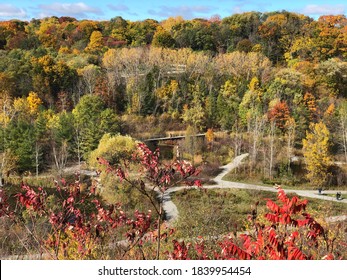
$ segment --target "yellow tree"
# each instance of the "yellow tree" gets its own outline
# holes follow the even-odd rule
[[[209,128],[206,133],[206,138],[209,143],[213,141],[214,139],[214,133],[212,128]]]
[[[212,150],[214,138],[215,138],[214,132],[212,128],[209,128],[206,133],[205,136],[208,143],[208,146],[209,150]]]
[[[303,139],[303,152],[308,173],[307,172],[307,177],[314,186],[321,187],[326,183],[328,176],[328,169],[331,163],[331,158],[329,152],[329,137],[330,133],[326,126],[323,122],[317,123],[310,123],[310,131],[306,133],[306,139]]]
[[[50,48],[59,49],[62,40],[62,34],[63,36],[62,30],[58,21],[56,17],[52,17],[41,20],[40,27],[36,32],[36,34],[38,37],[42,45],[46,48]]]
[[[43,103],[41,99],[39,98],[38,94],[34,92],[30,92],[27,98],[27,102],[29,109],[29,113],[36,116],[38,114],[40,105]]]
[[[39,112],[39,108],[42,103],[43,103],[41,99],[39,98],[38,94],[34,92],[30,92],[28,96],[29,97],[16,98],[13,103],[13,106],[16,113],[19,118],[22,118],[29,121],[28,116],[29,116],[31,121],[33,121],[37,116]]]
[[[172,31],[174,26],[177,25],[184,23],[184,21],[183,17],[179,16],[175,16],[177,17],[170,17],[165,20],[161,22],[161,27],[165,30],[169,32],[171,32]]]
[[[85,50],[89,52],[96,52],[101,51],[104,45],[103,42],[103,36],[101,32],[99,31],[93,31],[90,37],[90,41],[88,45]]]

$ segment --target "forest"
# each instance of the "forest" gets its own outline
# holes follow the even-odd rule
[[[121,200],[127,210],[152,208],[153,212],[162,215],[161,204],[154,201],[154,194],[140,189],[149,199],[149,204],[142,205],[140,194],[133,194],[135,183],[129,179],[129,186],[125,187],[123,170],[111,166],[128,160],[130,165],[140,165],[155,173],[151,178],[162,187],[154,178],[171,178],[150,169],[144,158],[135,164],[132,157],[139,144],[147,139],[175,135],[186,135],[179,145],[181,158],[188,160],[201,169],[201,180],[207,180],[217,174],[220,167],[242,153],[250,154],[244,165],[227,177],[232,181],[253,182],[272,185],[277,184],[310,189],[347,189],[347,18],[343,15],[325,15],[316,20],[305,15],[282,11],[268,13],[249,12],[221,18],[217,16],[207,19],[186,20],[181,17],[171,17],[160,22],[152,19],[141,21],[130,21],[118,16],[106,21],[80,20],[69,17],[52,17],[27,21],[12,20],[0,22],[0,186],[9,188],[13,195],[21,183],[39,187],[38,198],[44,184],[52,188],[72,175],[66,172],[71,165],[101,171],[100,179],[104,189],[100,197],[109,204]],[[167,162],[178,157],[172,148],[163,147],[161,160]],[[175,243],[175,252],[169,256],[180,258],[187,248],[183,244]],[[183,177],[198,176],[193,171],[186,174],[183,167],[174,166]],[[159,160],[152,151],[141,148],[157,164]],[[291,214],[296,214],[305,208],[304,203],[294,208],[294,202]],[[87,176],[78,175],[85,187],[91,184]],[[239,257],[250,258],[250,253],[244,253],[232,247]],[[60,256],[61,245],[54,247],[56,259]],[[199,246],[195,258],[203,258],[203,250]],[[279,198],[284,204],[289,203],[280,191]],[[123,179],[115,189],[115,177]],[[70,192],[67,196],[76,200],[76,193]],[[34,206],[22,197],[23,205]],[[194,138],[198,134],[206,134],[203,139]],[[1,210],[1,215],[10,216],[9,212]],[[100,166],[100,157],[108,161]],[[296,258],[304,257],[295,250]],[[268,215],[270,223],[277,220]],[[322,230],[315,228],[317,237]],[[41,208],[36,205],[36,216]],[[277,208],[271,203],[270,210]],[[159,218],[157,226],[163,221]],[[201,185],[193,180],[192,184]]]

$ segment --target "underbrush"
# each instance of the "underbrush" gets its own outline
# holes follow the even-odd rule
[[[257,212],[262,211],[266,204],[264,197],[272,199],[276,197],[276,193],[266,192],[265,195],[258,191],[254,192],[246,190],[187,190],[173,194],[172,198],[179,211],[179,218],[176,224],[177,233],[177,238],[192,238],[197,236],[201,236],[211,238],[231,232],[245,231],[245,217],[252,214],[252,205],[254,205],[259,201]]]
[[[176,230],[176,238],[187,240],[200,236],[207,240],[213,240],[224,234],[232,233],[235,235],[240,232],[248,230],[249,224],[247,218],[255,215],[261,218],[265,211],[266,207],[266,199],[275,199],[277,193],[251,190],[235,190],[237,189],[225,190],[204,189],[200,190],[186,190],[172,194],[172,199],[177,206],[179,213],[179,218],[175,225]],[[324,223],[325,217],[343,215],[347,215],[347,204],[315,199],[308,199],[307,211],[315,216],[320,222]],[[290,193],[287,197],[293,197]],[[347,230],[346,224],[344,224],[345,230]]]
[[[49,175],[40,175],[38,176],[10,176],[6,178],[6,185],[9,185],[13,187],[18,187],[23,184],[25,185],[29,185],[33,187],[43,187],[46,189],[55,187],[55,184],[59,176]],[[90,176],[84,175],[85,174],[80,174],[79,178],[78,178],[81,183],[86,185],[90,184]],[[64,179],[67,181],[73,181],[77,179],[75,174],[64,174]]]

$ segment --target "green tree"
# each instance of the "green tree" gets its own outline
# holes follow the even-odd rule
[[[66,63],[62,61],[56,62],[51,55],[45,55],[38,58],[33,58],[32,61],[32,71],[31,69],[34,90],[38,93],[40,98],[45,102],[49,104],[53,107],[57,98],[58,93],[62,91],[70,91],[76,80],[77,76],[76,71],[68,67]]]
[[[316,66],[315,70],[315,74],[314,78],[316,82],[317,93],[322,96],[324,95],[328,97],[337,96],[346,97],[347,95],[346,85],[347,81],[347,77],[345,73],[347,72],[347,62],[341,60],[337,58],[333,58],[320,63]]]
[[[310,123],[310,130],[306,134],[306,139],[303,139],[303,150],[306,166],[307,172],[307,177],[313,185],[320,187],[326,183],[328,176],[328,169],[332,161],[329,152],[329,138],[330,134],[325,124],[321,122],[317,123]]]
[[[87,154],[96,148],[98,144],[98,142],[102,135],[98,135],[98,126],[97,128],[98,118],[99,114],[104,110],[104,105],[100,97],[92,95],[84,95],[80,100],[76,107],[72,111],[74,118],[75,123],[75,127],[78,127],[79,132],[80,136],[80,143],[81,151],[86,159]]]
[[[2,187],[6,177],[10,174],[10,172],[16,169],[17,168],[17,164],[18,158],[10,149],[5,149],[1,148],[0,153],[0,187]]]
[[[252,164],[254,166],[256,165],[259,148],[259,144],[262,138],[264,131],[265,121],[263,109],[263,93],[260,87],[258,78],[254,77],[249,84],[249,90],[245,93],[239,106],[239,113],[240,121],[242,125],[247,127],[247,132],[251,138],[251,143],[249,147],[251,156]]]
[[[222,25],[227,27],[229,35],[227,39],[227,47],[228,51],[233,51],[236,47],[239,42],[245,39],[255,40],[259,41],[259,33],[258,31],[261,24],[261,20],[262,14],[259,12],[245,12],[247,13],[233,14],[232,16],[224,18],[222,21]]]
[[[6,131],[6,139],[7,137],[6,145],[8,149],[12,152],[14,156],[18,159],[17,164],[17,168],[18,172],[31,171],[35,170],[35,133],[32,125],[25,121],[21,120],[20,121],[11,123]]]
[[[112,29],[111,32],[111,36],[117,40],[122,41],[128,40],[127,39],[126,37],[128,22],[121,17],[119,16],[118,16],[114,18],[111,18],[109,26],[110,29]]]
[[[207,123],[207,127],[214,127],[217,125],[218,121],[218,114],[219,114],[217,102],[218,99],[216,97],[214,92],[212,91],[210,91],[209,95],[206,97],[205,102],[206,113]]]
[[[110,109],[105,109],[105,105],[102,100],[99,96],[91,95],[84,95],[80,100],[76,107],[72,112],[74,119],[74,124],[76,132],[78,136],[78,143],[76,143],[77,146],[84,158],[87,159],[89,153],[93,150],[97,148],[99,141],[104,133],[109,133],[113,134],[119,132],[119,123],[117,115]]]
[[[141,46],[150,44],[152,42],[153,36],[158,26],[158,22],[152,19],[147,19],[143,21],[141,21],[131,22],[128,26],[128,32],[127,32],[129,40],[132,46]]]
[[[263,93],[260,87],[258,78],[253,77],[249,84],[249,89],[244,95],[239,105],[238,112],[241,121],[244,125],[248,125],[246,126],[249,133],[252,123],[255,119],[263,114]]]

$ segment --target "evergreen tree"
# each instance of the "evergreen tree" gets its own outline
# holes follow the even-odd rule
[[[8,128],[6,133],[7,143],[7,147],[14,155],[17,159],[17,168],[19,172],[29,171],[33,171],[35,168],[35,134],[34,130],[30,124],[26,122],[22,121],[18,121],[18,122],[10,124]]]
[[[119,124],[117,115],[110,109],[105,109],[105,106],[102,100],[99,96],[91,95],[84,95],[80,100],[80,101],[72,112],[74,119],[75,132],[79,135],[78,140],[79,143],[75,144],[79,146],[84,158],[86,159],[91,151],[97,148],[99,141],[104,134],[107,133],[115,134],[115,133],[119,132]]]

